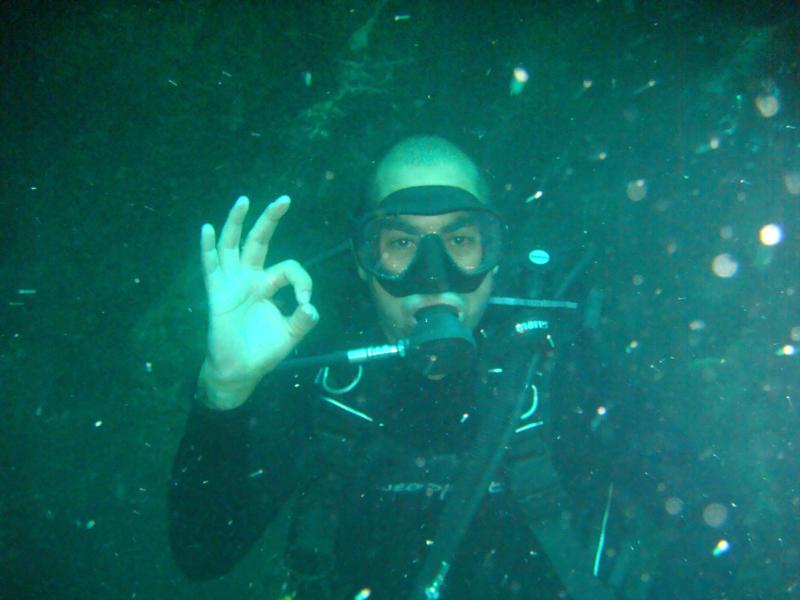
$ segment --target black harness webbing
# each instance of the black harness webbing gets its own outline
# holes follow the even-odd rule
[[[410,598],[414,600],[439,598],[448,571],[463,537],[467,532],[501,462],[520,418],[528,402],[528,389],[541,359],[541,352],[535,351],[529,361],[518,361],[503,383],[493,390],[489,409],[477,434],[473,452],[465,458],[455,482],[449,500],[442,513],[430,551],[415,581]],[[523,370],[524,374],[523,385],[517,389]]]

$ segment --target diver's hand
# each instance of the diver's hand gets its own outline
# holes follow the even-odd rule
[[[210,409],[227,410],[244,404],[260,380],[288,355],[319,320],[318,312],[310,303],[312,280],[300,264],[290,259],[265,269],[264,265],[270,240],[279,222],[290,206],[289,196],[281,196],[267,207],[257,220],[240,249],[242,226],[249,207],[248,197],[240,197],[230,211],[217,245],[213,225],[203,224],[201,235],[201,257],[209,307],[209,326],[207,355],[200,374],[198,396]],[[298,306],[292,315],[285,317],[271,300],[277,291],[287,285],[293,285]]]

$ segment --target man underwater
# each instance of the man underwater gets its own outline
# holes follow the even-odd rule
[[[193,579],[207,579],[226,574],[256,541],[284,504],[292,500],[292,519],[286,552],[287,594],[294,598],[550,598],[603,599],[617,596],[592,574],[593,547],[562,520],[566,500],[545,444],[536,383],[527,382],[512,391],[513,373],[523,372],[532,358],[529,352],[515,352],[504,335],[493,335],[485,317],[502,257],[505,225],[489,201],[489,186],[471,158],[442,138],[418,136],[399,141],[378,164],[352,229],[357,268],[377,312],[377,323],[351,323],[353,343],[388,343],[408,352],[406,359],[310,371],[280,367],[320,319],[312,300],[312,278],[297,261],[287,261],[264,268],[270,241],[291,202],[285,195],[267,206],[241,244],[248,199],[240,198],[232,208],[217,242],[212,225],[201,228],[201,255],[209,308],[208,347],[170,485],[170,533],[177,564]],[[497,437],[486,424],[494,420],[511,434],[505,447],[482,462],[483,442]],[[291,285],[298,306],[288,317],[272,302],[277,291]],[[506,395],[527,399],[522,414],[500,413]],[[472,464],[492,465],[488,482],[480,470],[470,479]]]

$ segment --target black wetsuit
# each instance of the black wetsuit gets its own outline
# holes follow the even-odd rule
[[[192,578],[211,578],[226,573],[256,540],[289,497],[296,491],[299,507],[320,488],[325,504],[322,529],[331,526],[326,515],[335,512],[334,568],[326,583],[334,598],[353,599],[362,588],[371,589],[370,598],[406,598],[431,542],[461,457],[470,452],[488,399],[476,398],[475,377],[503,377],[499,370],[477,368],[436,381],[423,377],[400,363],[367,364],[360,382],[347,393],[330,393],[353,379],[354,369],[331,376],[326,390],[313,380],[314,373],[268,376],[254,399],[234,411],[214,412],[194,403],[174,466],[169,508],[173,551],[179,566]],[[509,475],[516,454],[510,451],[503,467],[498,470],[447,577],[442,598],[556,598],[563,589],[533,537],[513,493]],[[303,570],[318,571],[327,557],[300,552],[293,562]],[[518,437],[538,435],[535,424],[541,413],[527,415],[529,429]],[[305,535],[325,537],[325,532],[312,530]]]

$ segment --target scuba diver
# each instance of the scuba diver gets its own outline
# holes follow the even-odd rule
[[[241,244],[248,200],[242,196],[232,208],[217,241],[212,225],[201,228],[201,255],[209,308],[208,345],[169,485],[170,540],[177,565],[192,579],[211,579],[228,573],[256,542],[288,501],[291,517],[284,559],[286,575],[282,596],[296,599],[567,598],[600,600],[621,597],[621,577],[597,571],[602,549],[596,521],[587,526],[575,524],[575,500],[566,493],[551,452],[547,381],[562,342],[567,347],[574,337],[558,333],[561,317],[578,306],[562,298],[565,284],[552,300],[492,296],[507,243],[507,225],[490,200],[487,182],[473,161],[453,144],[435,136],[416,136],[398,142],[378,164],[353,222],[352,245],[358,269],[378,316],[345,325],[338,341],[354,349],[298,358],[296,348],[320,319],[312,300],[312,279],[302,265],[292,260],[265,267],[269,244],[291,201],[284,195],[265,208]],[[298,306],[287,316],[274,302],[276,292],[291,287]]]

